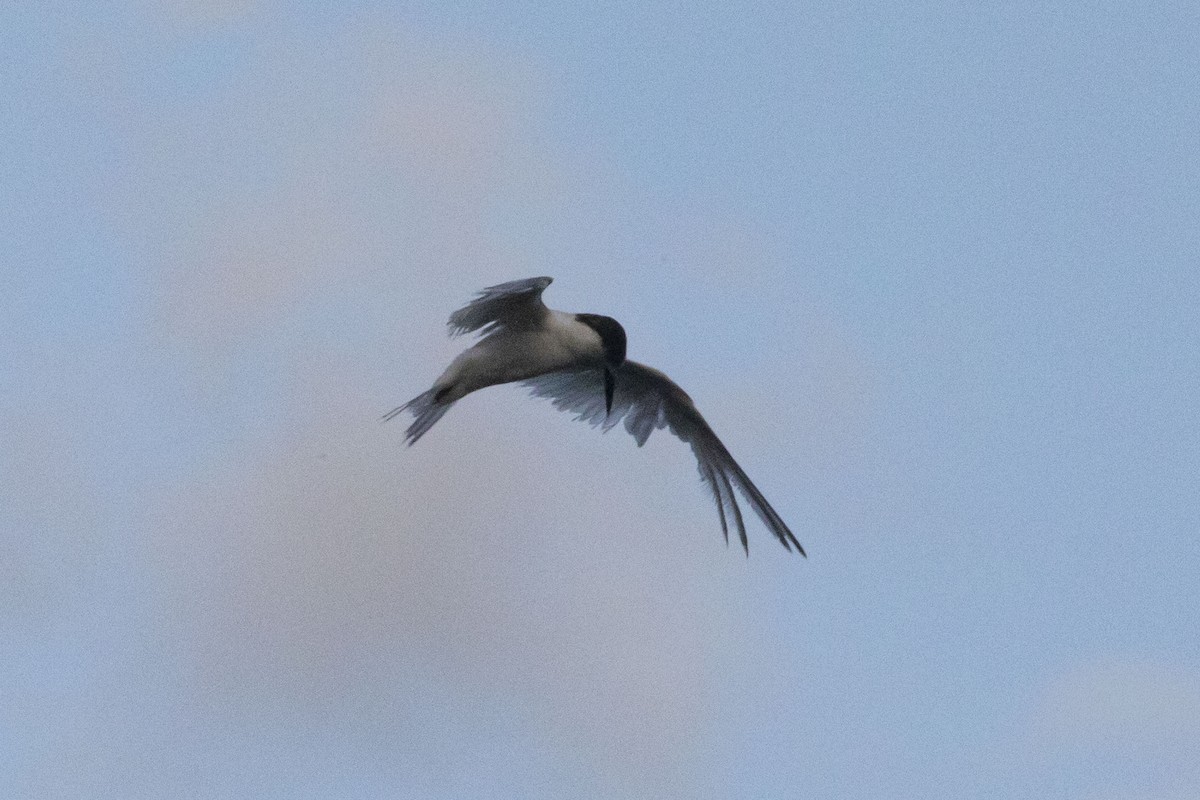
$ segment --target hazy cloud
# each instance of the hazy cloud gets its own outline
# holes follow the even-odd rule
[[[735,580],[761,565],[726,549],[687,448],[664,435],[640,451],[618,433],[604,438],[507,387],[462,402],[416,449],[402,448],[402,424],[379,425],[378,415],[426,387],[450,355],[468,343],[442,340],[444,317],[473,290],[493,282],[546,272],[566,240],[583,231],[569,269],[590,279],[555,284],[557,305],[598,290],[625,297],[635,315],[647,298],[631,289],[651,252],[676,253],[677,242],[638,217],[652,204],[582,155],[567,160],[548,143],[535,68],[471,42],[442,42],[391,26],[364,23],[317,45],[282,35],[265,40],[238,78],[201,87],[188,102],[166,108],[125,90],[120,115],[131,146],[106,215],[123,238],[138,285],[140,366],[165,402],[154,403],[164,431],[187,429],[189,436],[161,441],[173,468],[138,489],[137,527],[117,547],[121,569],[131,569],[113,640],[127,644],[97,686],[72,698],[82,708],[79,734],[32,769],[37,779],[80,794],[102,783],[127,793],[135,782],[151,797],[164,787],[287,785],[240,761],[242,740],[286,764],[328,739],[376,748],[401,785],[427,775],[484,774],[500,740],[520,737],[519,758],[546,757],[576,794],[697,797],[715,793],[725,761],[713,759],[729,663],[758,664]],[[733,225],[706,235],[708,260],[686,251],[672,279],[682,284],[726,270],[740,250],[757,260],[751,230]],[[134,778],[88,765],[134,763]],[[601,281],[591,268],[600,259],[613,262]],[[763,559],[778,555],[758,536]]]
[[[472,287],[529,271],[529,248],[505,231],[513,217],[530,226],[548,202],[556,166],[539,149],[527,114],[526,72],[512,64],[490,62],[486,51],[467,48],[446,55],[391,27],[348,33],[318,55],[281,47],[268,51],[263,69],[215,100],[217,107],[193,107],[178,118],[147,121],[137,182],[130,186],[131,219],[168,234],[149,269],[162,269],[163,322],[201,344],[228,347],[230,341],[330,298],[376,293],[409,300],[457,275],[456,284]],[[409,302],[395,312],[419,313],[425,306]],[[314,107],[339,107],[343,112],[314,116]],[[247,169],[259,174],[245,181]]]
[[[352,725],[363,696],[403,698],[379,723],[397,739],[398,757],[409,746],[407,725],[430,684],[470,702],[513,707],[526,721],[525,734],[618,792],[695,795],[706,776],[699,754],[708,749],[719,685],[712,665],[739,639],[721,606],[735,603],[703,565],[727,557],[691,464],[676,474],[696,519],[624,502],[627,486],[663,484],[650,456],[617,439],[595,445],[621,448],[639,466],[599,468],[578,454],[558,455],[539,434],[551,412],[498,389],[485,402],[464,403],[414,451],[401,448],[401,427],[378,425],[378,415],[431,381],[446,354],[465,344],[437,344],[444,316],[469,292],[491,281],[528,273],[533,257],[511,232],[514,215],[536,218],[553,200],[559,167],[543,153],[526,117],[526,72],[479,52],[460,51],[444,59],[372,32],[342,43],[363,68],[350,91],[363,101],[343,119],[312,124],[304,104],[343,87],[326,76],[323,88],[301,83],[317,66],[280,57],[297,82],[214,120],[196,120],[218,141],[235,131],[277,138],[287,144],[286,168],[261,185],[205,198],[161,289],[158,316],[163,341],[189,363],[191,378],[206,381],[252,353],[278,382],[223,384],[217,393],[255,392],[252,402],[272,410],[262,433],[230,444],[223,459],[173,485],[152,515],[152,560],[162,594],[162,637],[174,654],[195,708],[323,710],[330,725]],[[188,125],[167,124],[152,151],[162,166],[202,133]],[[443,719],[444,736],[458,725],[477,738],[490,735],[485,722]],[[351,356],[344,347],[347,337],[364,337]]]
[[[97,540],[96,529],[101,506],[99,486],[78,452],[82,438],[78,426],[37,412],[0,407],[0,471],[5,477],[0,486],[0,619],[23,630],[47,632],[57,626],[62,611],[88,591],[95,578],[97,555],[103,544]]]
[[[1041,723],[1047,735],[1074,744],[1113,748],[1143,747],[1186,740],[1200,747],[1200,674],[1177,665],[1160,663],[1150,660],[1110,660],[1082,666],[1061,678],[1050,687],[1043,701]]]
[[[1032,763],[1037,764],[1049,781],[1072,785],[1079,796],[1107,799],[1145,797],[1172,799],[1193,796],[1200,785],[1200,767],[1195,756],[1200,750],[1200,673],[1181,664],[1151,658],[1111,657],[1079,665],[1052,682],[1042,694],[1035,719]]]
[[[693,554],[713,549],[698,537],[682,552],[674,535],[681,522],[621,504],[618,491],[596,488],[604,476],[577,465],[572,476],[535,440],[479,428],[468,416],[418,450],[402,451],[398,432],[363,417],[362,406],[329,399],[318,417],[300,421],[286,442],[249,455],[245,462],[181,487],[156,517],[158,571],[165,577],[168,628],[202,706],[339,707],[374,685],[373,693],[416,692],[429,680],[478,701],[514,703],[530,715],[545,746],[566,748],[617,785],[639,786],[646,776],[672,776],[658,791],[696,770],[718,691],[712,669],[716,657],[738,639],[715,602],[731,602]],[[355,387],[340,384],[336,395],[364,397]]]
[[[148,13],[156,16],[174,25],[190,29],[204,29],[214,25],[233,22],[243,18],[256,8],[263,5],[262,0],[138,0],[138,4]]]

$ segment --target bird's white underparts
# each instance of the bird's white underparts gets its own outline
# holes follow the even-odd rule
[[[548,309],[540,297],[553,278],[537,277],[491,286],[448,318],[451,336],[477,332],[481,340],[455,358],[430,389],[383,416],[385,422],[407,410],[416,417],[405,433],[410,446],[425,434],[460,398],[487,386],[520,381],[536,396],[549,398],[554,406],[606,432],[620,422],[641,447],[654,429],[666,428],[692,448],[702,478],[715,499],[725,540],[732,522],[748,555],[748,542],[742,513],[735,496],[735,488],[784,547],[805,555],[803,547],[704,420],[687,393],[660,371],[626,358],[626,335],[622,326],[610,317],[593,314],[574,314]]]

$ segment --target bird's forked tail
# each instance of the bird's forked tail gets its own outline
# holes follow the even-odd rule
[[[411,446],[435,424],[450,408],[455,402],[438,402],[436,398],[439,393],[436,389],[430,389],[384,415],[382,421],[390,420],[406,410],[411,412],[415,419],[406,431],[407,446]]]

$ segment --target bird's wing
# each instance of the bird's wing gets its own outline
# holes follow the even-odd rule
[[[450,316],[448,324],[452,336],[480,330],[482,336],[502,327],[516,328],[533,326],[539,323],[548,310],[541,300],[542,291],[553,281],[551,277],[538,277],[509,282],[489,287],[479,292],[476,298]]]
[[[700,477],[709,486],[717,505],[723,532],[727,542],[730,522],[735,526],[744,549],[748,552],[748,543],[743,518],[733,491],[735,486],[765,525],[789,551],[794,547],[803,556],[805,552],[788,527],[737,463],[703,418],[686,392],[660,371],[628,359],[616,371],[616,389],[610,413],[606,415],[602,371],[597,369],[558,371],[524,381],[535,396],[549,398],[557,409],[576,414],[575,418],[607,431],[621,421],[640,447],[655,429],[667,428],[678,438],[689,444],[697,459]]]

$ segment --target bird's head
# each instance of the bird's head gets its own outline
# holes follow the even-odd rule
[[[603,368],[605,391],[606,414],[610,414],[616,385],[616,371],[626,360],[627,337],[624,328],[614,319],[607,316],[591,314],[577,314],[576,319],[594,330],[600,338],[603,354]]]

